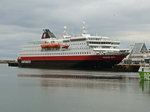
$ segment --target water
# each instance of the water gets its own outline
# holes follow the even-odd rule
[[[115,75],[134,76],[138,77],[138,73],[118,73],[104,72],[96,71],[98,72],[90,71],[68,70],[59,70],[37,69],[21,68],[13,67],[9,67],[4,64],[0,64],[0,112],[150,112],[150,81],[141,82],[138,78],[124,79],[121,80],[117,79],[78,79],[56,78],[52,78],[30,77],[19,77],[18,74],[30,74],[35,75],[33,74],[39,75],[43,74],[76,75]]]

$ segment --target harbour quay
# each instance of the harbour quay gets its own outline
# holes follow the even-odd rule
[[[0,60],[0,63],[3,64],[8,64],[8,66],[16,66],[14,67],[18,66],[18,64],[17,60]]]
[[[130,46],[129,48],[130,54],[123,59],[119,64],[117,64],[113,67],[113,71],[122,72],[138,72],[139,69],[141,65],[143,65],[145,63],[145,59],[150,59],[150,52],[145,43],[135,43],[135,44]]]
[[[14,63],[18,61],[15,60],[0,60],[0,63]]]

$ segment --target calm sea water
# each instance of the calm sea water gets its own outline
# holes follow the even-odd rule
[[[0,64],[0,112],[150,112],[150,82],[148,81],[142,82],[138,79],[124,79],[120,80],[116,79],[78,79],[56,78],[52,78],[30,77],[19,77],[18,74],[28,74],[26,75],[34,74],[38,75],[47,74],[52,75],[50,74],[69,75],[123,75],[127,76],[132,75],[138,77],[138,73],[132,73],[102,72],[71,70],[59,70],[37,69],[21,68],[13,67],[9,67],[5,64]]]

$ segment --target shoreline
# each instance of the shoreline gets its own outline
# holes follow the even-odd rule
[[[5,59],[7,60],[0,60],[0,64],[3,63],[13,63],[18,61],[14,60],[8,59],[9,60]]]

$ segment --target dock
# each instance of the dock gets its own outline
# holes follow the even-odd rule
[[[8,66],[14,66],[14,67],[18,66],[18,62],[15,60],[0,60],[0,63],[3,64],[8,64]]]
[[[0,63],[9,63],[18,62],[16,60],[0,60]]]
[[[113,67],[113,71],[118,72],[138,72],[139,68],[142,64],[118,64]]]

